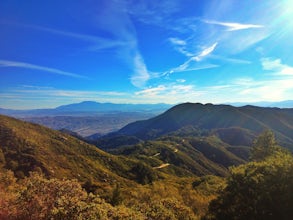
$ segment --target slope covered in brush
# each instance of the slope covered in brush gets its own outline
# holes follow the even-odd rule
[[[123,157],[114,156],[103,151],[78,139],[64,133],[57,131],[35,124],[33,124],[4,116],[0,116],[0,165],[5,168],[13,171],[17,177],[27,176],[30,171],[40,171],[49,177],[66,178],[76,178],[82,181],[93,179],[94,181],[105,182],[125,181],[124,177],[133,178],[128,172],[137,162],[129,160]]]

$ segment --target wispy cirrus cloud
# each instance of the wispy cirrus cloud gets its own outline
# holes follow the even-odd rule
[[[135,92],[135,95],[143,95],[143,96],[145,95],[150,96],[157,95],[162,92],[167,90],[166,86],[162,85],[158,85],[160,86],[144,89],[145,90],[141,90],[137,92]]]
[[[58,97],[81,98],[85,97],[86,98],[94,98],[106,96],[108,97],[112,96],[114,97],[121,96],[119,97],[126,95],[126,93],[114,91],[96,91],[76,90],[68,90],[52,88],[36,86],[25,86],[22,88],[20,88],[12,90],[11,93],[26,94],[27,97],[29,93],[32,97],[37,91],[38,93],[38,97],[43,96],[48,98],[51,97]]]
[[[210,58],[212,59],[219,60],[225,62],[237,64],[251,64],[252,62],[253,61],[242,59],[231,58],[220,56],[222,55],[218,55],[212,54]]]
[[[83,75],[78,74],[54,68],[43,66],[33,64],[29,63],[16,61],[6,60],[0,60],[0,67],[12,67],[29,69],[42,71],[43,72],[47,72],[51,73],[65,76],[70,77],[76,78],[89,79],[89,78]]]
[[[172,37],[168,39],[169,41],[173,46],[175,50],[184,55],[188,57],[194,56],[194,54],[189,51],[188,47],[190,46],[188,42],[185,40],[180,39],[178,38]]]
[[[215,64],[205,63],[200,64],[193,59],[195,58],[191,58],[179,66],[171,69],[172,70],[166,71],[164,75],[180,72],[184,72],[193,71],[201,70],[215,68],[219,67],[219,66]]]
[[[130,42],[126,42],[120,39],[111,39],[94,35],[79,33],[74,32],[70,31],[57,29],[55,28],[51,28],[44,26],[28,24],[11,22],[7,22],[3,24],[6,24],[11,25],[19,27],[31,29],[35,30],[50,33],[48,34],[59,35],[65,37],[77,39],[83,41],[88,42],[92,45],[86,49],[95,51],[104,49],[120,47],[125,46],[125,45]]]
[[[210,24],[219,25],[227,28],[226,31],[235,31],[247,29],[260,28],[264,28],[264,26],[263,25],[251,24],[247,24],[232,22],[224,22],[209,20],[203,20],[205,23]]]
[[[202,50],[201,53],[194,57],[194,58],[196,61],[200,61],[207,56],[213,52],[218,44],[218,42],[214,43],[213,45]]]
[[[265,23],[259,19],[255,19],[256,23],[224,22],[214,19],[206,19],[198,17],[185,17],[175,22],[172,29],[174,34],[173,37],[169,38],[169,41],[173,46],[175,50],[188,57],[194,57],[198,62],[203,58],[209,59],[213,63],[225,62],[230,63],[249,64],[252,62],[235,58],[234,56],[263,40],[270,35],[268,28],[260,24]],[[207,10],[205,16],[206,18],[211,17],[215,17],[212,10]],[[219,14],[224,14],[225,10],[229,10],[229,8],[224,7],[219,10]],[[201,50],[200,45],[205,45],[205,49]],[[216,48],[217,50],[217,55],[212,54]],[[245,35],[240,30],[246,31]],[[257,22],[261,23],[257,24]]]
[[[192,96],[195,102],[197,100],[196,99],[202,95],[202,92],[198,90],[193,86],[195,85],[182,85],[174,83],[170,83],[170,84],[159,85],[157,86],[145,89],[139,91],[134,93],[134,99],[141,99],[147,102],[151,101],[157,103],[162,102],[163,99],[165,103],[179,103],[186,102],[191,100]]]
[[[172,74],[177,72],[181,72],[194,71],[206,69],[214,68],[218,67],[218,65],[209,63],[204,63],[200,62],[202,61],[214,51],[218,43],[216,42],[210,46],[203,49],[197,54],[185,53],[185,51],[183,52],[182,53],[188,57],[188,60],[183,63],[182,64],[167,71],[163,73],[163,75],[167,75]],[[182,43],[181,40],[176,39],[172,41],[178,44],[184,45],[182,40]]]
[[[169,38],[169,41],[175,45],[184,46],[188,43],[185,42],[187,41],[177,38],[172,37],[174,38]]]
[[[135,86],[140,88],[145,86],[146,82],[151,78],[143,59],[140,53],[137,53],[134,58],[134,68],[135,72],[131,77],[131,83]]]

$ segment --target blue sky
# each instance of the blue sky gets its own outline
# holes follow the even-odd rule
[[[0,107],[20,109],[55,107],[59,105],[91,100],[101,102],[126,103],[169,103],[194,102],[211,103],[277,101],[293,99],[293,0],[268,0],[264,1],[252,0],[212,0],[85,0],[81,1],[69,0],[52,0],[48,1],[30,0],[0,0]]]

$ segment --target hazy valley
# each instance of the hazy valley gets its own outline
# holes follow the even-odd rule
[[[166,110],[172,106],[165,104],[124,104],[102,103],[87,101],[84,102],[60,106],[53,109],[42,109],[24,110],[0,109],[0,114],[3,114],[11,116],[27,121],[43,125],[50,128],[57,130],[65,129],[74,132],[84,137],[90,136],[92,135],[101,136],[114,131],[118,130],[131,122],[150,118]]]

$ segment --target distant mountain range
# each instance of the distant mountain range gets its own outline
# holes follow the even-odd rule
[[[22,110],[6,109],[0,108],[0,114],[18,117],[23,117],[46,116],[77,116],[75,115],[84,116],[92,116],[96,114],[100,114],[118,112],[133,112],[156,113],[160,113],[166,110],[173,105],[166,104],[160,103],[162,104],[122,104],[106,103],[102,103],[91,101],[84,101],[84,102],[65,105],[50,109],[40,109]]]
[[[75,115],[84,116],[92,116],[96,114],[98,115],[101,114],[115,112],[140,112],[156,114],[162,113],[170,108],[175,105],[162,103],[154,104],[125,104],[105,103],[101,103],[93,101],[85,101],[83,102],[64,105],[55,108],[47,109],[38,109],[20,110],[0,108],[0,114],[2,114],[17,117],[23,117],[46,116],[77,116]],[[226,104],[238,107],[247,105],[251,105],[261,107],[266,107],[289,108],[293,108],[293,100],[285,100],[287,101],[275,102],[256,102],[252,103],[244,102],[224,103]]]
[[[293,108],[293,100],[284,100],[286,101],[274,102],[243,102],[227,103],[227,104],[240,107],[240,106],[251,105],[261,107],[270,107],[287,108]]]
[[[135,112],[139,111],[148,112],[160,111],[165,110],[171,107],[172,105],[160,103],[161,104],[124,104],[104,103],[100,103],[92,101],[84,101],[84,102],[66,105],[60,106],[55,109],[55,110],[65,112],[96,112],[94,111],[103,112],[112,112],[116,111],[123,112]]]

